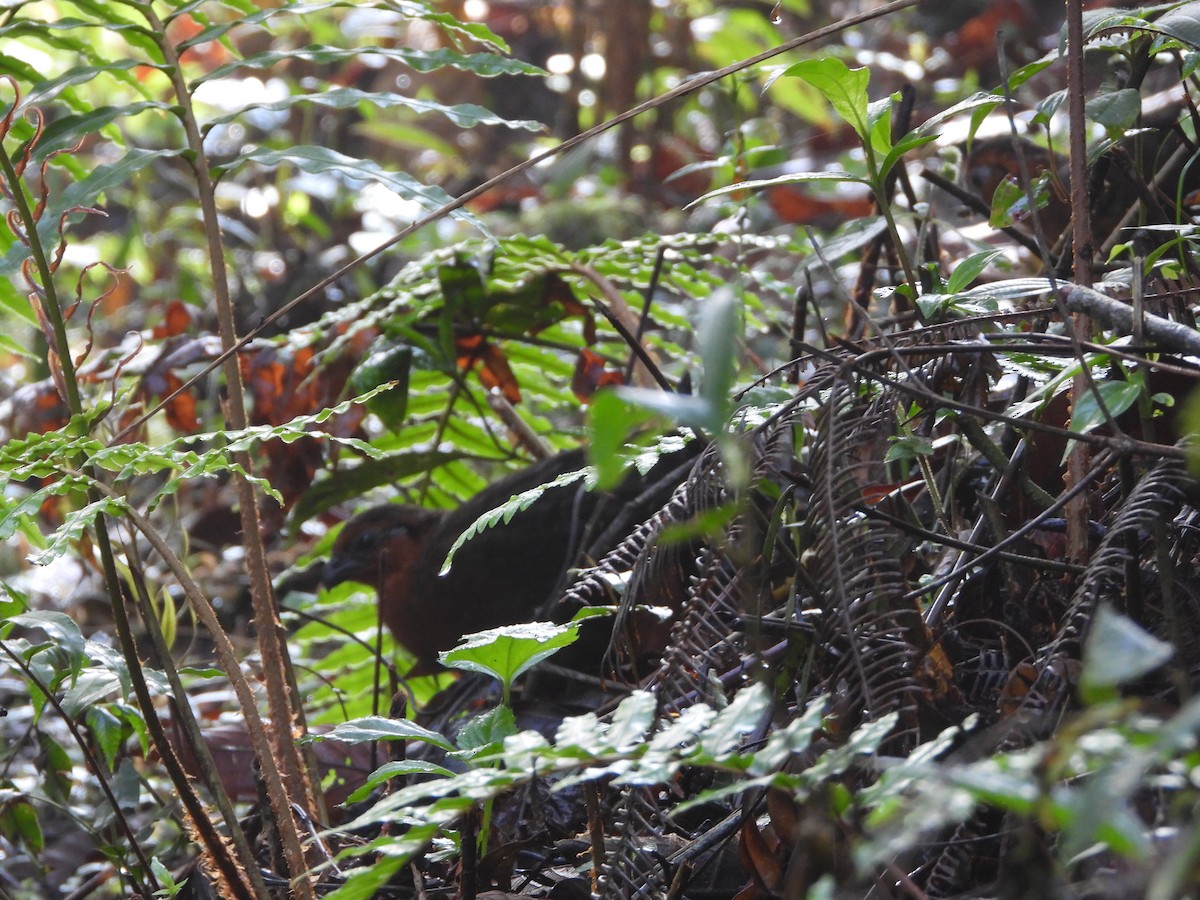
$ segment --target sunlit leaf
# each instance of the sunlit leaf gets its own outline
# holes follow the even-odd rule
[[[426,98],[410,97],[398,93],[369,92],[351,88],[334,88],[323,91],[296,94],[278,101],[249,104],[233,112],[219,116],[206,123],[206,127],[234,121],[250,110],[282,111],[304,103],[336,109],[354,108],[361,104],[367,104],[381,108],[403,107],[420,114],[434,113],[442,115],[459,127],[470,128],[480,125],[497,125],[534,131],[543,130],[545,126],[538,121],[505,119],[476,104],[446,105]]]

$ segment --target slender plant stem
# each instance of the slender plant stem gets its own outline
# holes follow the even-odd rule
[[[292,883],[300,900],[310,900],[315,896],[306,868],[299,829],[292,807],[293,800],[309,810],[315,808],[317,799],[292,731],[305,732],[304,716],[270,580],[255,487],[245,474],[235,476],[246,563],[270,716],[273,722],[272,740],[255,746]],[[228,283],[223,244],[209,164],[177,52],[151,2],[136,5],[148,23],[164,59],[178,103],[177,114],[184,128],[198,190],[222,346],[227,350],[237,345],[236,323]],[[223,365],[227,388],[227,417],[233,430],[243,430],[248,422],[239,362],[232,354]],[[249,452],[241,451],[233,456],[246,474],[254,470]]]
[[[1093,240],[1091,235],[1090,206],[1087,194],[1086,147],[1086,121],[1083,88],[1083,47],[1082,0],[1067,0],[1068,114],[1069,118],[1071,199],[1073,223],[1073,280],[1076,285],[1090,287],[1092,283],[1092,268]],[[1068,504],[1065,515],[1067,522],[1067,556],[1072,562],[1085,562],[1089,555],[1088,526],[1088,497],[1081,493]],[[1090,465],[1090,450],[1084,443],[1076,443],[1068,456],[1065,484],[1068,489],[1085,478]],[[1072,415],[1084,396],[1095,388],[1088,374],[1086,360],[1080,358],[1081,371],[1072,381],[1071,393]],[[1091,320],[1085,313],[1074,313],[1071,325],[1075,336],[1086,338],[1091,334]]]

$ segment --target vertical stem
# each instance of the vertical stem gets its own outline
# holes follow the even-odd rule
[[[1082,0],[1067,0],[1067,15],[1068,112],[1069,118],[1071,202],[1073,222],[1073,283],[1089,287],[1092,283],[1093,238],[1091,234],[1090,205],[1087,194],[1086,147],[1086,121],[1084,105]],[[1088,557],[1088,496],[1082,493],[1066,506],[1067,534],[1067,556],[1071,561],[1084,562]],[[1087,443],[1076,442],[1068,458],[1065,486],[1068,490],[1084,477],[1090,466],[1090,452]],[[1082,371],[1073,380],[1071,391],[1072,409],[1091,388],[1089,376]],[[1091,333],[1090,316],[1076,312],[1070,325],[1078,339],[1086,339]],[[1080,357],[1081,369],[1086,366],[1086,360]]]
[[[266,689],[268,710],[272,721],[271,748],[255,746],[278,827],[283,849],[296,895],[304,900],[314,897],[311,881],[303,875],[306,869],[297,823],[291,807],[293,800],[312,810],[317,801],[295,740],[305,730],[304,719],[270,581],[255,488],[245,476],[235,477],[238,496],[244,549]],[[225,350],[237,344],[236,322],[229,290],[212,176],[176,49],[166,35],[166,27],[149,2],[136,4],[150,25],[162,54],[178,101],[177,114],[185,130],[202,213],[221,340]],[[241,431],[248,423],[238,356],[230,355],[223,364],[227,388],[227,415],[230,428]],[[240,451],[232,457],[247,472],[254,470],[249,453]]]

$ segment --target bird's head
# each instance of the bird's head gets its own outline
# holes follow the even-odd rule
[[[346,523],[334,544],[331,555],[324,568],[323,581],[328,588],[346,581],[356,581],[375,588],[382,598],[384,594],[395,597],[399,579],[405,582],[424,551],[433,530],[443,517],[441,512],[408,505],[384,504],[358,514]],[[384,585],[389,585],[391,589],[384,591]]]

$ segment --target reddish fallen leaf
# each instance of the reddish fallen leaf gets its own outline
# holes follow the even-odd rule
[[[154,338],[159,339],[181,335],[191,323],[191,317],[185,304],[179,300],[172,300],[167,305],[163,323],[153,329],[152,334]]]
[[[625,384],[624,373],[607,367],[607,361],[601,356],[588,348],[582,348],[578,357],[571,384],[572,391],[581,402],[588,402],[599,388]]]

